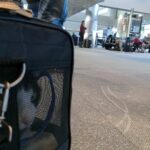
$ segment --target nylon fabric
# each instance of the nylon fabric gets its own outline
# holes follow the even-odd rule
[[[70,126],[70,116],[71,94],[71,90],[73,67],[73,44],[70,35],[65,31],[57,26],[32,18],[28,18],[13,14],[10,14],[6,12],[0,12],[0,25],[1,23],[0,34],[0,81],[8,80],[13,81],[20,73],[19,65],[12,62],[25,62],[27,66],[27,70],[24,79],[15,87],[10,92],[9,106],[6,115],[6,119],[13,129],[13,141],[10,143],[4,146],[0,144],[0,150],[12,150],[10,149],[19,150],[55,150],[62,146],[67,140],[68,142],[64,148],[64,150],[69,150],[70,148],[71,137]],[[25,144],[20,141],[27,138],[28,139]],[[1,97],[0,100],[2,102]]]

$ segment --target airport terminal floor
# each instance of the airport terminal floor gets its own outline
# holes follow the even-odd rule
[[[72,117],[71,121],[72,125],[72,150],[150,150],[150,93],[150,53],[128,53],[111,51],[100,49],[102,48],[92,49],[81,48],[75,47],[75,65],[73,87],[72,112]]]

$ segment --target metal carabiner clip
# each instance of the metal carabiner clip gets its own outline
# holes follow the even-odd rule
[[[23,64],[22,72],[21,74],[15,81],[11,83],[7,82],[5,84],[1,84],[0,82],[0,88],[4,88],[3,89],[5,88],[4,98],[3,99],[2,112],[0,116],[0,128],[2,128],[4,124],[8,129],[9,133],[9,142],[13,141],[12,140],[12,136],[13,130],[11,126],[12,125],[9,125],[5,120],[4,122],[5,118],[5,113],[7,112],[9,99],[9,92],[11,88],[15,86],[24,78],[26,70],[26,66],[24,62]]]
[[[1,128],[2,128],[6,127],[8,130],[8,141],[11,142],[12,141],[13,129],[12,128],[6,121],[2,120],[1,121],[1,125],[2,123]]]

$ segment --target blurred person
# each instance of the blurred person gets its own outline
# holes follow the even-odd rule
[[[38,17],[36,18],[41,19],[45,21],[49,22],[58,26],[63,27],[63,24],[67,16],[68,12],[68,4],[67,0],[26,0],[29,6],[29,9],[31,9],[33,13],[33,17]]]
[[[95,46],[96,48],[98,45],[98,33],[96,33]]]
[[[53,24],[57,25],[61,27],[63,27],[63,24],[67,16],[68,12],[68,1],[66,0],[40,0],[38,11],[38,18],[52,23]]]
[[[84,36],[86,28],[85,25],[85,21],[84,20],[81,22],[79,36],[80,36],[79,45],[80,47],[84,47],[83,46],[84,42],[83,44],[84,40]]]
[[[139,49],[141,47],[143,43],[138,36],[135,36],[135,37],[132,41],[134,47],[133,50],[135,51]]]

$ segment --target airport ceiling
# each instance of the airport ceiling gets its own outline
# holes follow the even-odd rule
[[[93,5],[104,1],[105,0],[69,0],[69,16],[73,15],[89,7]]]
[[[138,12],[150,14],[150,7],[149,9],[150,5],[150,0],[106,0],[101,4],[104,6],[111,7],[115,8],[126,9],[130,10],[133,9]]]
[[[133,7],[136,12],[138,12],[145,13],[150,15],[150,8],[149,10],[150,4],[150,0],[69,0],[69,16],[73,15],[93,5],[97,3],[100,3],[100,6],[101,5],[107,7],[119,9],[131,10]],[[103,2],[101,3],[99,2]]]

